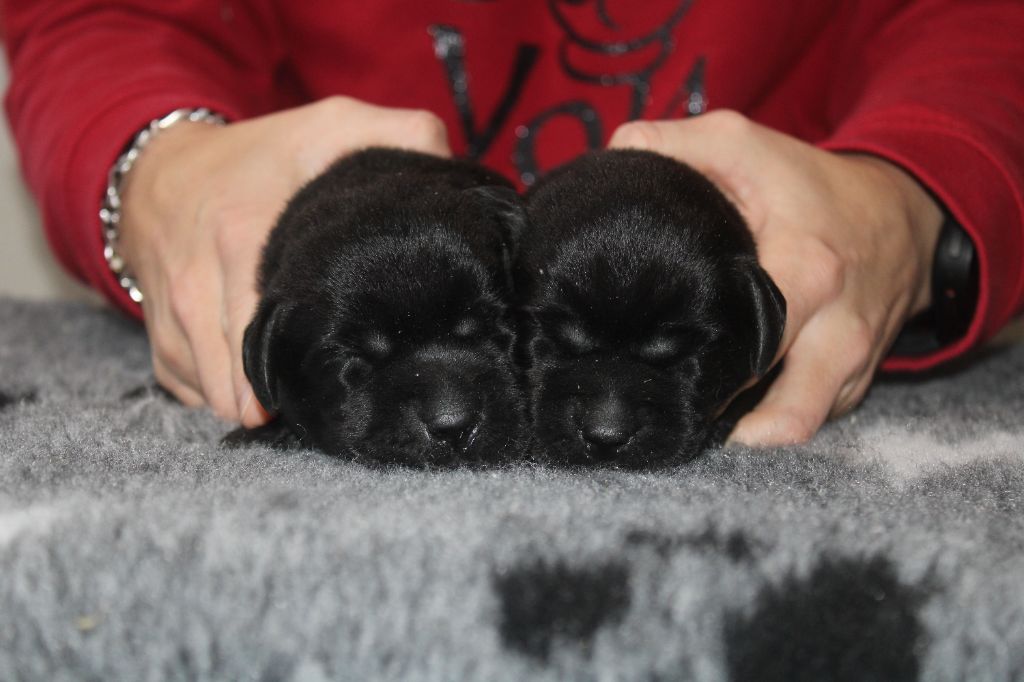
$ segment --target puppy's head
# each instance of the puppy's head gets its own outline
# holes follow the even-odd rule
[[[281,221],[308,220],[317,228],[292,231],[303,236],[282,251],[257,312],[244,337],[245,370],[262,405],[278,412],[305,444],[333,453],[376,461],[420,465],[489,461],[512,455],[521,438],[524,408],[510,360],[515,336],[507,304],[506,273],[503,264],[509,227],[521,214],[512,190],[432,186],[405,178],[397,188],[388,181],[343,199],[344,206],[286,211]],[[385,189],[381,197],[367,195]]]
[[[587,156],[553,173],[529,195],[530,226],[524,237],[517,275],[523,292],[526,334],[522,351],[527,361],[533,420],[539,447],[551,460],[575,463],[604,463],[627,467],[642,467],[690,459],[704,446],[713,417],[739,388],[768,369],[778,348],[785,319],[785,303],[778,289],[758,264],[753,242],[738,212],[712,184],[696,172],[669,159],[645,152],[605,152]]]

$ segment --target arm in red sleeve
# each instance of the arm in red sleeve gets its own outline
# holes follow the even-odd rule
[[[120,288],[104,262],[98,212],[109,169],[131,137],[152,119],[182,107],[208,107],[233,120],[255,115],[270,109],[274,71],[282,51],[268,2],[191,2],[159,3],[137,0],[114,3],[92,0],[62,0],[58,2],[4,0],[2,33],[11,71],[11,84],[4,103],[20,154],[24,175],[40,206],[49,242],[62,265],[122,308],[139,316],[139,309]]]
[[[977,247],[980,267],[979,296],[973,321],[963,339],[924,357],[890,357],[882,367],[889,370],[926,369],[955,356],[995,334],[1024,304],[1024,44],[1024,7],[1018,0],[959,2],[955,0],[920,0],[890,15],[867,43],[851,50],[857,57],[837,68],[832,102],[836,130],[821,146],[834,151],[856,151],[876,154],[901,166],[932,192],[968,232]]]

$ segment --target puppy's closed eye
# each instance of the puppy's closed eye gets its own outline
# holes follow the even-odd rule
[[[394,347],[390,337],[379,331],[372,331],[367,333],[363,336],[361,346],[370,357],[377,359],[382,359],[388,357],[392,352]]]
[[[637,355],[642,359],[649,362],[665,362],[676,358],[682,349],[683,343],[679,337],[665,334],[659,334],[648,338],[647,340],[637,346],[636,351]]]
[[[461,339],[469,339],[481,333],[484,328],[480,320],[471,316],[466,316],[458,319],[455,324],[452,330],[453,335]]]
[[[647,362],[658,364],[670,363],[685,357],[693,356],[716,338],[716,331],[712,329],[704,329],[670,326],[652,333],[646,336],[634,346],[634,351],[639,358]]]
[[[597,348],[598,344],[596,339],[580,324],[573,322],[562,322],[557,329],[557,338],[562,348],[572,355],[583,355],[592,351]]]

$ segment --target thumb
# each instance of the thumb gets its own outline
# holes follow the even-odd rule
[[[608,148],[631,148],[659,153],[679,160],[706,174],[718,174],[738,150],[738,145],[746,135],[740,128],[756,125],[741,114],[724,110],[718,110],[688,119],[677,119],[669,121],[631,121],[617,127],[608,142]]]
[[[717,110],[693,118],[662,121],[632,121],[617,127],[609,142],[608,148],[630,148],[657,152],[674,158],[692,167],[712,180],[742,212],[756,233],[758,225],[754,223],[749,200],[754,189],[751,185],[752,174],[745,171],[758,163],[759,136],[755,134],[759,126],[741,114],[728,110]]]
[[[290,142],[284,148],[289,163],[295,164],[296,178],[295,189],[319,174],[338,158],[359,150],[377,146],[402,148],[445,157],[451,156],[446,127],[439,117],[426,110],[380,107],[345,96],[333,96],[312,103],[257,119],[271,130],[262,130],[263,136],[272,139],[278,136]],[[244,122],[228,128],[245,126]]]
[[[314,104],[325,110],[332,124],[320,132],[329,135],[326,141],[338,150],[351,151],[371,146],[383,146],[403,148],[441,156],[451,156],[446,127],[441,118],[428,110],[382,107],[348,97],[332,97]]]

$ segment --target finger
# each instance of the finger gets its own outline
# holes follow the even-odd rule
[[[446,128],[443,122],[437,115],[425,110],[394,109],[364,105],[365,110],[361,111],[363,136],[366,140],[363,146],[371,146],[377,144],[388,146],[397,146],[446,157],[451,155]]]
[[[811,318],[838,300],[842,293],[845,284],[842,264],[837,254],[821,241],[789,230],[767,230],[758,247],[759,262],[780,290],[786,302],[786,321],[775,361],[786,355]]]
[[[752,194],[751,173],[741,172],[741,166],[757,168],[764,167],[759,139],[761,134],[767,131],[740,114],[725,110],[718,110],[697,117],[667,121],[632,121],[621,126],[612,134],[608,148],[632,148],[656,151],[684,162],[706,175],[722,189],[752,223],[759,223],[758,216],[747,215],[750,208],[748,199]]]
[[[835,418],[846,414],[854,409],[865,397],[873,381],[876,372],[887,352],[890,344],[878,343],[871,353],[870,359],[851,377],[840,391],[829,418]]]
[[[608,144],[608,148],[628,148],[653,150],[684,160],[699,170],[706,171],[719,168],[723,156],[730,156],[730,152],[735,146],[735,141],[719,134],[709,134],[709,129],[730,123],[730,112],[717,111],[697,117],[663,121],[635,120],[619,126],[613,133]]]
[[[306,169],[307,178],[318,174],[341,154],[371,146],[384,146],[406,148],[446,157],[451,155],[446,126],[439,116],[429,110],[377,106],[346,96],[333,96],[304,106],[234,124],[223,129],[235,135],[251,135],[251,126],[259,126],[263,133],[268,127],[279,134],[282,129],[291,133],[292,145],[285,145],[289,150],[289,163],[297,158]]]
[[[346,97],[331,97],[282,115],[300,117],[298,125],[291,120],[282,123],[297,136],[294,161],[298,163],[305,181],[319,174],[338,157],[356,150],[373,146],[399,147],[447,157],[451,156],[446,127],[439,117],[429,111],[380,107]]]
[[[228,335],[231,363],[231,380],[238,411],[239,419],[244,426],[251,428],[265,424],[269,419],[269,414],[254,396],[253,390],[244,369],[242,347],[245,329],[255,309],[257,298],[254,296],[234,295],[230,301],[226,301],[226,318],[224,322]]]
[[[781,372],[758,406],[739,421],[729,440],[750,445],[767,446],[801,443],[810,439],[827,419],[844,385],[859,371],[863,369],[864,357],[857,357],[858,353],[846,351],[849,331],[841,311],[834,309],[813,319],[792,346]]]
[[[184,382],[154,354],[152,360],[154,376],[158,384],[170,393],[183,404],[192,408],[198,408],[205,404],[202,395]]]
[[[189,343],[182,330],[178,325],[169,309],[158,296],[151,294],[146,298],[144,305],[144,313],[154,370],[159,366],[161,373],[157,378],[166,377],[169,384],[173,382],[187,387],[188,391],[199,396],[200,404],[204,404],[198,373],[192,360]],[[170,391],[170,386],[160,382]]]
[[[874,371],[863,372],[852,378],[843,386],[829,415],[830,420],[842,416],[853,410],[865,397],[874,377]]]
[[[228,344],[231,368],[231,382],[240,422],[249,429],[264,424],[269,420],[269,415],[255,398],[249,381],[245,373],[243,359],[243,345],[245,329],[251,320],[258,302],[255,279],[264,240],[249,233],[233,250],[225,244],[220,246],[224,295],[220,323]]]
[[[231,381],[231,363],[227,340],[222,331],[220,320],[220,301],[222,297],[219,279],[211,266],[184,278],[177,284],[178,290],[172,293],[172,303],[176,318],[188,341],[190,353],[198,375],[199,387],[207,403],[218,417],[227,420],[237,420],[238,412]],[[200,286],[207,288],[205,292],[198,291]]]
[[[237,421],[239,414],[232,384],[230,355],[227,340],[222,333],[217,309],[210,306],[204,306],[202,311],[190,320],[190,330],[188,335],[196,365],[201,389],[207,403],[219,418],[229,421]]]

